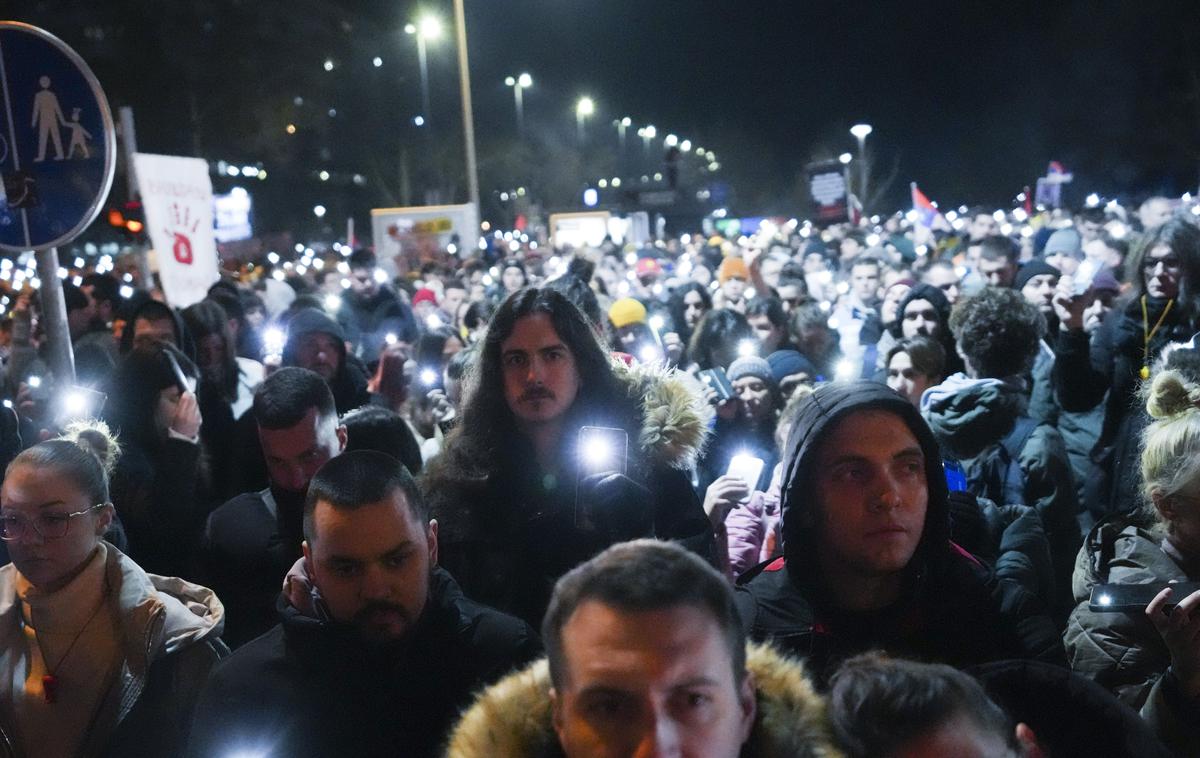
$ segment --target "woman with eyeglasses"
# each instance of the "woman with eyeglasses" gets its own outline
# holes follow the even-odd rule
[[[1111,512],[1129,512],[1137,507],[1140,485],[1138,439],[1148,420],[1134,399],[1139,382],[1150,378],[1150,368],[1165,346],[1173,342],[1187,342],[1200,328],[1200,228],[1179,218],[1147,231],[1136,248],[1130,268],[1132,287],[1090,335],[1085,328],[1085,311],[1092,299],[1088,294],[1076,295],[1071,277],[1062,277],[1053,303],[1060,322],[1052,384],[1062,410],[1073,413],[1086,412],[1104,403],[1104,419],[1100,436],[1092,451],[1093,473],[1085,487],[1085,503],[1096,520]]]
[[[8,755],[41,757],[99,755],[173,756],[183,753],[197,687],[226,650],[219,638],[223,625],[223,607],[211,590],[178,579],[146,574],[136,563],[101,538],[114,516],[108,489],[108,475],[119,452],[115,441],[101,422],[86,422],[71,426],[65,436],[38,444],[20,453],[7,468],[0,492],[0,536],[6,543],[13,562],[0,569],[0,739]]]

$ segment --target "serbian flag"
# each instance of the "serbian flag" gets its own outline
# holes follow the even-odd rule
[[[915,222],[927,228],[933,228],[936,220],[941,215],[938,209],[918,187],[916,183],[912,181],[911,186],[912,202],[913,210],[916,215]]]

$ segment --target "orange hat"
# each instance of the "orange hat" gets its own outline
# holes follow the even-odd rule
[[[725,257],[718,270],[718,281],[723,284],[731,278],[738,277],[748,282],[750,275],[749,269],[744,259],[737,257]]]

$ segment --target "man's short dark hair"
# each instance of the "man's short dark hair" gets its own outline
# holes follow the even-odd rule
[[[346,428],[347,440],[345,451],[370,450],[381,452],[396,458],[412,473],[419,473],[422,466],[420,446],[409,426],[399,414],[382,406],[368,404],[344,414],[340,423]]]
[[[68,313],[77,310],[87,308],[89,304],[89,300],[79,287],[77,287],[69,282],[63,282],[62,286],[65,304],[65,308]]]
[[[1013,265],[1017,264],[1019,256],[1019,248],[1013,240],[1003,235],[990,235],[980,241],[980,255],[981,259],[992,261],[1004,260]]]
[[[787,326],[787,314],[784,310],[782,302],[778,297],[770,296],[759,296],[751,300],[747,305],[746,314],[747,318],[754,316],[766,316],[772,326],[778,328]]]
[[[969,361],[972,368],[980,378],[1001,378],[1030,371],[1039,349],[1038,344],[1047,329],[1045,319],[1036,306],[1028,302],[1021,293],[1010,288],[988,287],[979,293],[956,304],[949,319],[949,326],[961,351]]]
[[[467,287],[463,280],[459,278],[451,278],[444,281],[443,286],[443,290],[456,289],[467,291]]]
[[[336,417],[336,407],[332,393],[321,376],[312,371],[297,367],[283,367],[271,374],[255,391],[252,410],[256,423],[261,428],[274,430],[290,428],[300,422],[311,409],[316,408],[318,418]]]
[[[877,275],[882,275],[884,265],[882,260],[872,253],[862,253],[851,260],[849,264],[849,270],[851,271],[855,268],[865,266],[871,266],[877,268]]]
[[[348,266],[352,269],[373,268],[377,265],[377,260],[375,255],[371,250],[361,248],[353,251],[347,259]]]
[[[401,491],[413,515],[424,525],[429,519],[428,509],[411,474],[398,460],[384,453],[371,450],[358,450],[333,457],[316,472],[309,485],[304,509],[303,524],[304,538],[311,543],[315,538],[313,513],[319,501],[336,510],[349,511],[387,499],[397,489]]]
[[[94,272],[83,277],[81,287],[92,287],[91,297],[95,302],[110,302],[115,310],[120,301],[120,285],[117,279],[110,274]]]
[[[576,610],[585,602],[593,600],[623,612],[647,612],[681,607],[696,607],[708,612],[721,630],[731,657],[735,680],[740,683],[745,675],[745,635],[728,581],[697,556],[672,543],[653,540],[639,540],[615,545],[560,578],[555,587],[542,626],[542,634],[548,657],[552,683],[561,688],[566,675],[562,631]]]
[[[543,286],[547,289],[556,291],[562,294],[578,308],[595,328],[602,329],[605,322],[604,316],[595,293],[586,281],[569,273],[546,282]]]
[[[834,736],[852,758],[891,755],[911,741],[948,722],[965,717],[986,733],[994,734],[1015,752],[1020,753],[1013,723],[1002,709],[989,699],[981,685],[968,674],[943,664],[929,664],[888,658],[877,652],[850,658],[831,679],[828,711]]]

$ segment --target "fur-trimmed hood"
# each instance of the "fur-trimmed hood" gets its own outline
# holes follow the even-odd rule
[[[562,755],[551,722],[550,680],[547,662],[543,659],[522,671],[512,674],[485,690],[460,720],[451,735],[446,754],[447,758],[558,758]],[[815,691],[800,662],[784,657],[768,645],[752,644],[747,647],[747,666],[755,679],[758,708],[750,738],[742,750],[742,758],[834,758],[843,755],[833,744],[828,725],[825,701]]]
[[[700,383],[685,372],[655,364],[640,364],[628,365],[615,358],[612,363],[614,373],[625,387],[629,398],[639,403],[642,411],[642,422],[638,437],[639,448],[657,462],[675,469],[685,470],[693,466],[703,451],[708,438],[713,409],[704,399]]]

